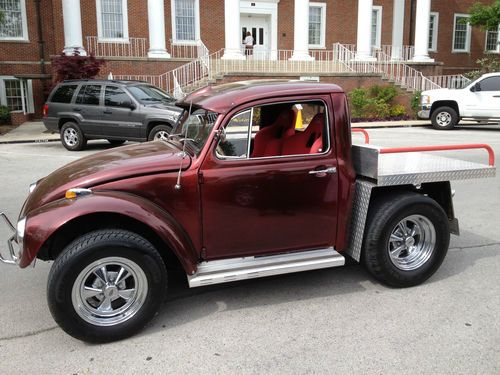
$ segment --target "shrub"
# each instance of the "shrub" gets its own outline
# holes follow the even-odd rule
[[[0,124],[10,124],[11,117],[9,108],[5,106],[0,106]]]
[[[94,55],[84,56],[80,56],[77,51],[73,56],[68,56],[63,53],[57,57],[53,59],[52,64],[54,70],[56,74],[56,82],[72,79],[87,79],[96,77],[99,73],[101,68],[105,63],[105,61],[101,59],[96,59]]]
[[[375,98],[376,100],[389,104],[391,104],[392,100],[398,95],[398,93],[397,89],[393,86],[381,86],[375,85],[370,88],[370,96]]]
[[[416,116],[420,106],[420,103],[421,91],[416,91],[413,95],[411,99],[410,105],[413,111],[415,116]]]
[[[396,105],[394,105],[390,110],[390,116],[395,117],[405,116],[406,114],[406,109],[404,105],[398,104]]]
[[[352,117],[363,117],[363,112],[369,101],[368,94],[367,90],[363,88],[358,88],[351,91],[348,95],[349,96],[352,115]]]

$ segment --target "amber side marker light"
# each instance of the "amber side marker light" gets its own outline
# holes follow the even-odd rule
[[[81,196],[92,194],[92,190],[83,188],[71,188],[73,189],[68,189],[65,194],[65,198],[68,199],[74,199]]]

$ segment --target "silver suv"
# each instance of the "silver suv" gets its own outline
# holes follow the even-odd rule
[[[160,138],[166,138],[175,124],[182,110],[174,104],[174,99],[158,88],[143,82],[132,81],[92,80],[75,80],[65,81],[57,85],[52,91],[43,109],[43,122],[47,130],[60,133],[62,143],[66,149],[73,151],[82,150],[86,145],[88,139],[107,139],[111,144],[118,145],[128,140],[140,142]]]

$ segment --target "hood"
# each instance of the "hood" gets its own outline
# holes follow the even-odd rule
[[[51,201],[62,198],[68,189],[77,187],[88,188],[108,182],[128,178],[133,176],[160,173],[172,171],[177,171],[182,163],[183,170],[190,166],[191,159],[188,155],[182,160],[181,149],[174,144],[161,141],[156,141],[115,148],[94,154],[80,159],[64,166],[55,171],[40,181],[29,197],[23,209],[22,215]]]
[[[159,111],[166,111],[175,115],[177,116],[184,110],[181,108],[176,106],[173,102],[169,104],[162,102],[153,102],[151,103],[143,103],[144,106],[151,109],[155,109]]]
[[[422,95],[427,95],[431,97],[431,98],[446,95],[449,93],[450,89],[448,88],[443,88],[439,89],[436,89],[423,91],[421,94]]]

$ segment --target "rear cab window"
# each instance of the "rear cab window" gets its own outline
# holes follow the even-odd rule
[[[78,85],[74,84],[76,85],[62,85],[58,87],[52,96],[50,102],[59,103],[71,103],[73,95],[76,90],[78,86]]]
[[[232,116],[220,133],[219,141],[215,151],[217,159],[250,159],[322,154],[328,152],[330,147],[328,118],[326,104],[321,100],[303,100],[257,106],[243,110]]]

